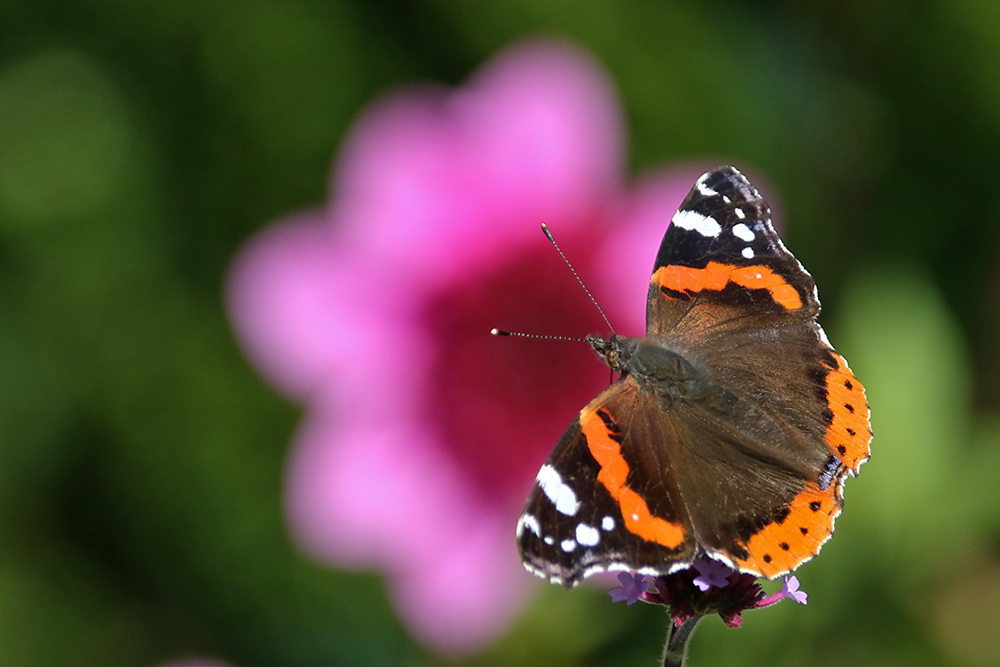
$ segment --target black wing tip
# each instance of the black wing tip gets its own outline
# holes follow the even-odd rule
[[[739,193],[745,201],[763,200],[761,195],[744,174],[733,165],[721,165],[704,173],[696,183],[693,192],[697,192],[701,188],[707,188],[722,194],[731,196],[734,192]]]

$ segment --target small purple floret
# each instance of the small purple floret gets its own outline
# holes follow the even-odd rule
[[[697,558],[693,564],[694,568],[698,571],[699,575],[693,579],[693,583],[703,592],[707,592],[711,587],[724,588],[728,583],[728,578],[734,573],[729,567],[718,561],[706,558]]]
[[[613,602],[618,602],[625,601],[629,606],[636,602],[647,589],[647,583],[644,575],[625,572],[620,572],[617,577],[621,587],[612,589],[609,592]]]
[[[808,595],[803,591],[799,590],[799,582],[796,576],[792,575],[791,577],[785,577],[781,592],[785,597],[789,597],[799,604],[806,605]]]
[[[762,598],[753,608],[762,608],[770,606],[784,599],[789,598],[802,605],[806,605],[808,595],[799,589],[799,581],[795,575],[788,577],[784,577],[782,588],[777,592],[769,596]]]

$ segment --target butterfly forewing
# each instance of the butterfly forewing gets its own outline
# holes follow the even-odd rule
[[[769,206],[739,172],[729,166],[706,174],[700,178],[672,219],[655,260],[648,297],[647,334],[668,333],[676,340],[688,339],[699,343],[721,331],[767,328],[792,319],[815,319],[820,309],[813,279],[783,244],[773,228]]]

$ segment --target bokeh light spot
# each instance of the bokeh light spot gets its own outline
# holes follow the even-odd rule
[[[0,178],[0,226],[23,228],[80,215],[99,205],[117,188],[125,173],[134,135],[124,102],[108,77],[88,57],[68,51],[50,51],[19,62],[0,72]]]

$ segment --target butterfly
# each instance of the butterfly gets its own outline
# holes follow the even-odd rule
[[[865,390],[816,320],[821,308],[814,280],[776,235],[767,203],[739,171],[727,165],[701,175],[670,222],[655,259],[647,297],[646,336],[637,338],[591,335],[585,338],[618,377],[581,410],[539,471],[517,525],[517,543],[526,569],[569,588],[596,571],[625,570],[656,576],[690,567],[696,558],[707,556],[741,572],[772,578],[791,571],[816,554],[831,535],[843,505],[844,483],[869,457],[872,434]]]

